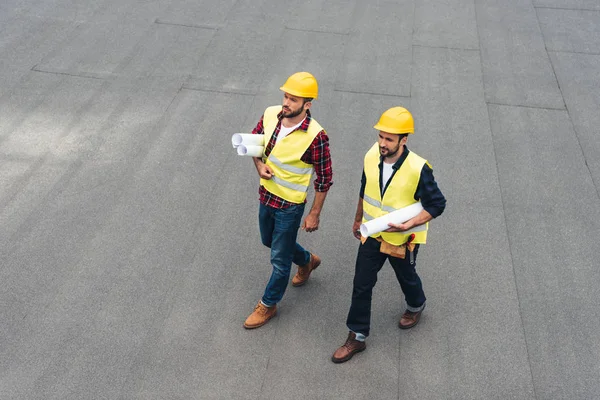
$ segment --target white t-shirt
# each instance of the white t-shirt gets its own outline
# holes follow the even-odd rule
[[[392,175],[393,171],[393,165],[395,164],[389,164],[385,162],[383,162],[382,180],[382,184],[384,188],[387,184],[387,183]]]
[[[301,122],[294,126],[288,128],[283,125],[283,122],[281,125],[280,130],[277,137],[277,142],[278,142],[289,134],[295,130],[300,127],[300,125],[304,122],[304,118]]]

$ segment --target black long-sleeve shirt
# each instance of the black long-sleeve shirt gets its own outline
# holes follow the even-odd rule
[[[414,195],[414,199],[421,202],[424,209],[434,218],[442,214],[446,205],[446,200],[439,188],[434,178],[432,169],[425,163],[421,171],[419,182]],[[392,175],[384,188],[382,184],[382,171],[383,157],[380,158],[379,169],[379,185],[382,197],[393,177],[407,157],[409,153],[408,147],[404,146],[403,153],[394,165],[392,166],[393,170]],[[366,183],[366,176],[363,168],[362,178],[361,181],[360,198],[364,198],[364,194]]]

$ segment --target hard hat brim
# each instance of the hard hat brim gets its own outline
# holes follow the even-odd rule
[[[376,130],[381,131],[392,134],[413,134],[414,132],[415,131],[402,132],[396,129],[392,129],[378,123],[374,127]]]
[[[294,90],[290,90],[289,88],[286,88],[283,86],[279,88],[279,89],[284,92],[292,95],[297,97],[306,98],[317,99],[318,95],[319,94],[315,94],[313,96],[311,92],[309,97],[307,94],[298,92]]]

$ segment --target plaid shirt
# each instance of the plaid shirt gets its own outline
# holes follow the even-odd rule
[[[320,192],[327,192],[333,183],[332,178],[332,167],[329,146],[329,140],[325,131],[321,130],[301,158],[303,162],[313,165],[317,177],[314,182],[314,190]],[[260,203],[274,208],[283,209],[295,204],[279,197],[269,192],[261,185],[259,189]],[[281,127],[282,111],[277,116],[279,121],[265,149],[265,155],[268,157],[276,143]],[[306,132],[312,119],[309,109],[307,115],[298,129]],[[264,134],[263,117],[262,117],[252,132],[252,134]]]

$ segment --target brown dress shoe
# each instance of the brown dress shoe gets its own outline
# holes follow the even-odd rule
[[[409,310],[405,310],[405,311],[401,318],[399,322],[399,328],[402,329],[408,329],[413,327],[418,324],[419,321],[423,310],[422,310],[418,312],[410,312]]]
[[[342,363],[347,361],[351,359],[354,354],[364,351],[366,348],[366,342],[356,340],[356,335],[354,332],[350,332],[346,341],[341,347],[336,350],[331,359],[335,363]]]
[[[246,320],[244,324],[244,328],[248,329],[252,329],[260,327],[266,324],[276,313],[276,305],[269,307],[266,306],[259,301],[253,312]]]
[[[317,256],[312,253],[310,259],[307,264],[302,266],[298,266],[298,270],[296,274],[292,280],[292,285],[296,287],[304,285],[307,281],[312,271],[316,269],[321,263],[321,259]]]

